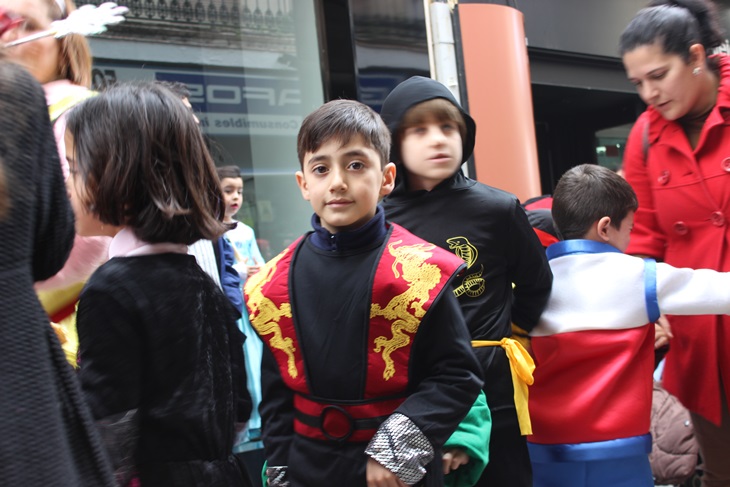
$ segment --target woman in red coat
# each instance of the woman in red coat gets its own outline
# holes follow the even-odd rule
[[[626,178],[636,191],[639,201],[629,253],[650,256],[675,266],[730,271],[730,57],[710,56],[709,51],[725,41],[719,30],[714,6],[705,0],[660,0],[638,13],[621,36],[620,48],[627,75],[648,107],[635,124],[629,137],[624,162]],[[730,316],[670,317],[673,337],[664,372],[664,385],[691,411],[705,464],[704,487],[730,485],[730,463],[726,460],[730,447],[730,419],[727,402],[730,391]]]

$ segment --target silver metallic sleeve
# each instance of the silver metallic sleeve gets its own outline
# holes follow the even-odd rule
[[[365,450],[366,454],[395,474],[406,484],[413,485],[422,479],[426,472],[425,467],[434,459],[434,450],[429,440],[417,426],[405,415],[394,413],[380,427]]]
[[[272,487],[289,487],[290,483],[286,478],[287,470],[287,466],[270,466],[266,468],[267,486]]]

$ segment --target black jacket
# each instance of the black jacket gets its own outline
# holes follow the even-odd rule
[[[80,379],[84,393],[93,415],[98,420],[119,475],[128,468],[128,457],[132,454],[142,485],[220,485],[233,485],[240,475],[230,455],[234,439],[234,423],[247,421],[251,410],[242,347],[244,338],[235,323],[235,312],[219,288],[189,254],[158,254],[112,258],[91,276],[80,297],[77,319],[79,337]],[[135,422],[122,422],[123,415],[135,416]],[[136,444],[125,445],[135,435],[140,436]]]
[[[548,299],[552,283],[552,275],[543,249],[516,197],[509,193],[466,178],[460,170],[430,191],[409,191],[404,164],[397,164],[399,176],[394,191],[382,201],[387,219],[401,225],[416,235],[462,257],[468,265],[463,278],[454,281],[455,291],[473,340],[498,340],[511,335],[511,322],[528,331],[535,327]],[[435,98],[446,98],[461,110],[446,87],[430,79],[415,77],[400,84],[385,100],[381,114],[394,137],[394,147],[399,145],[396,138],[402,119],[408,109],[421,102]],[[485,390],[492,411],[502,406],[513,407],[511,378],[504,351],[498,347],[475,349],[484,371]],[[473,120],[462,111],[467,127],[467,133],[463,139],[464,161],[473,151],[475,128]],[[398,150],[392,152],[394,162],[400,162]],[[493,364],[495,357],[501,358]]]
[[[372,346],[368,339],[369,321],[374,270],[388,237],[381,211],[371,222],[358,230],[330,235],[314,220],[315,232],[305,237],[289,269],[292,312],[309,385],[313,395],[328,401],[361,402],[365,399],[365,378]],[[428,439],[437,453],[421,485],[443,485],[440,449],[473,403],[480,389],[479,366],[471,352],[466,330],[455,299],[447,292],[441,292],[423,318],[413,339],[408,376],[408,398],[394,411],[408,417]],[[288,478],[292,486],[314,486],[333,485],[353,487],[365,486],[366,444],[355,442],[327,442],[312,439],[293,433],[293,392],[284,383],[270,347],[266,346],[263,354],[261,411],[265,449],[269,466],[288,466]],[[368,399],[383,398],[377,395]]]
[[[0,477],[3,485],[97,487],[114,485],[113,477],[99,438],[75,377],[33,289],[34,281],[46,280],[61,269],[71,249],[74,236],[73,214],[68,200],[42,89],[24,69],[0,60],[0,162],[11,206],[9,212],[0,221],[0,364],[0,431]]]

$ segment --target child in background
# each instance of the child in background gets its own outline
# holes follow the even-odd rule
[[[120,485],[126,485],[134,474],[146,486],[247,485],[245,469],[232,454],[235,423],[247,420],[251,402],[246,392],[241,333],[235,326],[236,315],[222,291],[187,252],[187,246],[200,239],[217,239],[227,228],[217,217],[224,211],[214,165],[196,122],[181,101],[166,88],[150,83],[136,85],[117,85],[74,109],[68,116],[66,144],[70,168],[69,191],[77,218],[76,229],[80,235],[111,235],[110,259],[92,275],[81,294],[78,312],[80,351],[80,379],[84,394],[104,439]]]
[[[394,187],[395,167],[387,162],[391,137],[377,114],[358,101],[338,100],[323,105],[305,118],[298,134],[298,155],[301,169],[296,176],[302,195],[314,207],[313,230],[281,253],[247,281],[245,293],[252,324],[265,343],[262,371],[263,398],[261,409],[269,486],[367,486],[443,485],[442,446],[471,407],[480,392],[479,366],[470,347],[468,332],[449,285],[464,261],[386,221],[377,201]]]
[[[251,472],[260,472],[265,461],[261,433],[261,417],[258,410],[261,399],[261,363],[263,344],[251,326],[247,311],[243,308],[238,325],[247,338],[244,344],[248,390],[253,404],[251,415],[245,430],[241,431],[236,440],[233,451],[245,462]],[[247,278],[255,274],[265,262],[259,250],[253,229],[247,225],[233,218],[240,208],[243,200],[243,180],[238,166],[217,167],[218,175],[225,202],[224,223],[236,226],[227,231],[224,238],[228,240],[234,250],[235,262],[233,267],[238,271],[243,285]],[[253,482],[258,483],[258,475]]]
[[[446,87],[434,80],[417,76],[400,83],[385,99],[381,113],[393,137],[391,160],[397,164],[398,177],[395,189],[383,201],[386,217],[424,239],[454,253],[466,261],[468,268],[456,281],[454,291],[466,320],[483,371],[484,391],[491,411],[492,425],[489,462],[477,485],[532,487],[532,476],[525,435],[530,432],[526,395],[527,386],[531,381],[531,360],[524,349],[512,338],[512,323],[529,332],[536,324],[550,293],[551,275],[544,252],[517,198],[513,195],[466,178],[460,168],[471,155],[475,144],[476,123],[463,110]]]
[[[638,203],[631,186],[612,170],[596,165],[582,165],[567,171],[560,180],[553,194],[552,213],[556,227],[564,240],[548,247],[547,253],[554,276],[550,299],[537,327],[531,331],[533,352],[537,366],[530,394],[530,409],[534,431],[529,443],[536,487],[650,487],[654,485],[648,457],[651,447],[650,422],[654,360],[654,323],[661,313],[680,315],[711,314],[730,314],[730,274],[706,270],[679,269],[666,264],[623,254],[628,245]]]
[[[227,166],[217,168],[218,175],[220,180],[225,202],[225,208],[224,223],[236,225],[232,229],[227,231],[225,235],[234,247],[236,259],[236,263],[234,267],[239,273],[241,280],[245,282],[247,277],[256,273],[265,262],[258,247],[254,231],[251,227],[232,218],[240,210],[243,199],[243,180],[238,166]]]

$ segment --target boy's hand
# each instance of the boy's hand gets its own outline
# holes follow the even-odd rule
[[[235,269],[239,276],[241,280],[241,282],[245,282],[247,280],[248,274],[248,268],[249,267],[244,264],[237,263],[233,265],[234,270]]]
[[[669,344],[669,340],[673,338],[673,334],[668,319],[662,314],[655,324],[655,349],[658,349],[664,346]]]
[[[367,487],[407,487],[407,485],[403,482],[392,472],[370,457],[366,467],[366,471]]]
[[[247,276],[249,276],[249,277],[259,272],[261,266],[259,265],[251,265],[247,266]]]
[[[452,449],[446,450],[442,458],[443,466],[443,471],[444,475],[446,475],[462,466],[469,462],[469,457],[467,453],[457,447]]]

